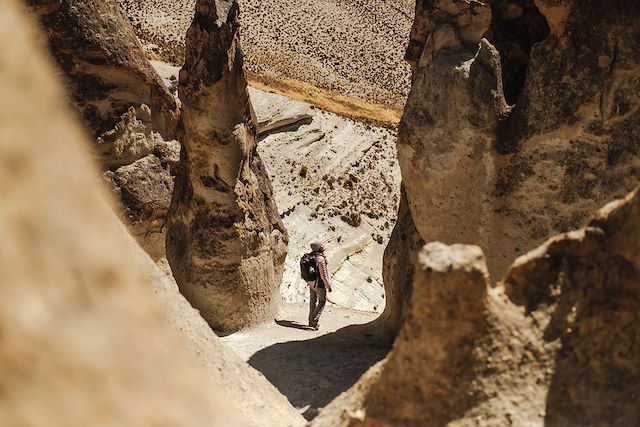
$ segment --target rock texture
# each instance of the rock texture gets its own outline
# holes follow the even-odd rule
[[[0,146],[0,276],[0,335],[0,424],[8,426],[51,427],[112,426],[188,426],[237,425],[233,411],[223,403],[212,385],[183,349],[177,333],[167,326],[159,308],[152,300],[146,279],[130,260],[115,217],[101,196],[101,186],[82,131],[71,119],[53,69],[37,49],[31,23],[21,14],[23,6],[14,1],[3,1],[0,5]]]
[[[548,235],[579,227],[594,209],[612,197],[620,197],[637,185],[640,162],[636,132],[640,122],[637,92],[639,6],[632,2],[536,2],[539,11],[529,1],[496,2],[493,22],[489,6],[477,1],[437,1],[419,1],[407,56],[414,69],[413,84],[399,132],[398,153],[410,210],[419,234],[425,241],[478,244],[485,251],[490,274],[501,277],[513,259],[540,244]],[[482,35],[490,35],[501,51],[496,50]],[[517,101],[514,106],[507,106],[502,87],[512,101]],[[508,31],[519,24],[520,34]],[[546,17],[548,27],[539,20]]]
[[[122,217],[126,219],[130,231],[140,244],[155,261],[165,256],[165,246],[166,216],[170,206],[174,185],[174,179],[180,160],[180,144],[175,140],[165,141],[160,133],[153,131],[151,116],[151,110],[144,104],[138,108],[130,107],[113,130],[107,132],[97,139],[97,146],[103,166],[106,170],[103,175],[111,184],[121,203]]]
[[[195,19],[187,35],[187,58],[180,74],[179,94],[183,102],[181,121],[183,152],[183,170],[177,179],[168,223],[167,255],[181,291],[216,331],[230,332],[272,316],[274,307],[279,299],[278,293],[286,251],[287,235],[277,211],[268,177],[256,149],[256,120],[249,101],[238,37],[238,5],[234,2],[203,2],[197,2]]]
[[[123,217],[127,218],[131,231],[149,254],[156,260],[164,256],[164,225],[173,186],[172,168],[178,162],[180,147],[175,139],[178,111],[176,102],[146,58],[143,49],[126,17],[116,2],[108,0],[66,1],[32,1],[28,2],[38,16],[47,36],[51,52],[64,76],[67,90],[85,124],[97,141],[97,156],[116,192],[121,197]]]
[[[283,94],[315,103],[319,107],[343,114],[367,117],[396,125],[409,88],[411,70],[401,59],[413,17],[413,2],[406,0],[392,2],[359,0],[347,2],[336,0],[307,1],[301,0],[241,0],[240,4],[246,68],[249,78],[280,90]],[[146,1],[134,0],[119,0],[151,55],[180,65],[184,57],[184,38],[193,16],[195,0],[178,2],[167,0]],[[387,119],[379,113],[383,107],[394,111]]]
[[[409,313],[392,351],[384,363],[374,367],[357,385],[326,408],[314,422],[314,426],[529,425],[535,426],[598,425],[630,426],[638,419],[640,398],[638,358],[640,354],[640,332],[637,325],[640,294],[637,284],[640,277],[640,188],[626,197],[603,208],[585,228],[554,237],[535,250],[516,260],[503,282],[490,286],[483,254],[478,246],[429,243],[420,253]]]
[[[414,275],[414,267],[417,261],[417,255],[420,249],[425,243],[418,234],[409,209],[404,189],[402,189],[397,221],[384,252],[382,277],[386,294],[386,302],[383,314],[371,324],[371,330],[383,341],[388,340],[393,341],[397,335],[403,323],[405,315],[408,311],[408,305],[411,297]]]
[[[104,200],[105,191],[88,151],[89,145],[66,107],[59,83],[53,79],[54,71],[37,50],[31,26],[21,15],[17,2],[9,1],[0,4],[0,53],[5,59],[0,65],[0,225],[3,238],[0,244],[0,318],[2,322],[0,350],[0,425],[80,427],[85,426],[299,426],[305,421],[277,390],[224,345],[178,291],[169,271],[163,273],[134,241]]]
[[[381,312],[385,305],[385,294],[382,279],[382,255],[396,219],[399,196],[400,175],[393,143],[395,132],[387,129],[365,125],[281,96],[251,89],[250,93],[262,134],[258,149],[271,179],[279,211],[290,237],[289,250],[285,264],[281,293],[286,302],[303,303],[308,300],[308,288],[300,276],[299,260],[303,254],[310,251],[309,243],[314,240],[325,241],[329,266],[333,279],[333,291],[329,296],[330,301],[340,306],[359,310]],[[294,125],[268,130],[279,123],[286,123],[296,121]]]
[[[154,114],[154,129],[166,136],[173,136],[177,122],[175,101],[149,63],[130,24],[117,3],[110,0],[29,0],[28,2],[38,17],[46,33],[53,56],[65,75],[67,88],[85,123],[95,137],[114,128],[123,114],[132,106],[148,105]]]

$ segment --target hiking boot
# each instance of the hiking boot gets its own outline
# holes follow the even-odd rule
[[[312,325],[312,327],[315,331],[319,330],[319,324],[315,323],[317,324]]]

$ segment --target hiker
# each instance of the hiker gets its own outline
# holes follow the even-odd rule
[[[326,302],[326,292],[332,292],[327,264],[324,245],[320,242],[315,241],[310,244],[312,252],[304,255],[300,263],[303,277],[308,285],[310,292],[310,305],[308,323],[315,330],[319,330],[319,320]]]

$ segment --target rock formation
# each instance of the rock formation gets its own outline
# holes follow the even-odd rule
[[[640,125],[637,90],[640,49],[638,45],[640,7],[632,1],[579,3],[575,1],[499,1],[492,4],[496,13],[492,22],[490,6],[480,1],[418,1],[407,56],[414,70],[412,88],[399,131],[398,154],[411,215],[420,236],[424,241],[476,244],[483,248],[491,276],[501,277],[513,259],[538,245],[549,235],[581,226],[588,214],[611,198],[622,196],[638,183],[640,148],[636,138]],[[502,88],[509,98],[515,105],[507,105]],[[486,38],[494,40],[500,53]],[[518,25],[518,33],[508,30]]]
[[[178,162],[179,144],[174,140],[179,110],[176,102],[146,58],[143,50],[128,20],[116,2],[108,0],[79,1],[75,0],[33,1],[28,2],[38,17],[47,35],[50,51],[64,74],[67,90],[86,126],[97,140],[98,158],[114,188],[121,197],[123,216],[128,219],[131,231],[148,253],[156,260],[164,256],[164,225],[173,186],[173,177],[170,168]],[[135,169],[135,179],[131,174]]]
[[[116,127],[121,117],[131,106],[138,107],[145,103],[153,113],[153,128],[165,137],[173,137],[177,121],[175,101],[149,63],[139,42],[128,20],[116,2],[109,0],[28,0],[46,32],[52,54],[64,74],[67,89],[86,125],[96,137]]]
[[[384,254],[383,277],[386,293],[386,301],[384,312],[372,325],[372,330],[384,340],[394,340],[403,322],[411,296],[414,276],[414,266],[417,260],[417,255],[424,242],[418,234],[409,209],[404,189],[402,189],[398,214],[398,220],[394,228]]]
[[[101,186],[83,134],[71,119],[53,69],[36,49],[35,36],[16,1],[3,1],[0,5],[0,155],[0,284],[0,318],[2,340],[0,346],[0,424],[8,426],[78,427],[92,425],[163,426],[205,426],[234,424],[232,411],[221,402],[215,390],[183,350],[177,334],[167,326],[159,308],[153,301],[144,276],[133,265],[128,256],[115,217],[101,196]]]
[[[529,425],[562,426],[633,425],[640,415],[640,368],[637,362],[640,355],[640,329],[638,325],[640,294],[637,284],[640,279],[640,187],[624,199],[611,203],[597,213],[585,228],[554,237],[538,248],[515,261],[503,282],[490,286],[484,257],[479,247],[468,245],[448,246],[438,242],[427,244],[420,253],[409,313],[391,353],[385,361],[371,369],[356,386],[328,406],[312,425],[316,426]]]
[[[155,261],[165,256],[165,232],[166,216],[170,206],[174,185],[174,179],[180,160],[180,144],[175,140],[165,141],[160,133],[153,131],[151,116],[151,110],[144,104],[138,108],[130,107],[113,130],[107,132],[97,139],[97,148],[100,153],[103,166],[106,170],[103,175],[112,185],[121,202],[122,211],[121,216],[125,218],[131,233]]]
[[[230,332],[271,316],[279,298],[278,293],[286,251],[287,235],[276,208],[271,187],[261,160],[256,151],[256,119],[249,102],[238,37],[237,2],[202,2],[197,3],[194,21],[188,32],[186,60],[179,78],[179,95],[183,102],[181,121],[183,152],[183,170],[177,178],[168,224],[167,241],[167,255],[181,291],[216,331]]]
[[[18,2],[7,1],[0,4],[0,70],[0,230],[3,237],[0,241],[0,318],[3,332],[0,348],[0,425],[80,427],[89,425],[164,426],[299,426],[305,421],[265,378],[247,365],[218,339],[206,323],[179,293],[169,273],[165,276],[127,233],[105,201],[105,189],[89,153],[89,144],[70,114],[54,70],[37,50],[31,26],[20,13]]]

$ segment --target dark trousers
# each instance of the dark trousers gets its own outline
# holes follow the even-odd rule
[[[314,288],[310,287],[310,298],[309,321],[309,325],[314,326],[318,324],[318,323],[326,302],[326,289],[318,287]]]

